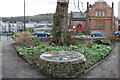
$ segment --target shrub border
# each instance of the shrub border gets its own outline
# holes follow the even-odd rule
[[[112,55],[112,50],[113,52],[115,44],[116,43],[112,44],[113,48],[111,50],[106,56],[104,59],[100,59],[99,61],[92,65],[91,65],[89,69],[85,70],[84,74],[82,74],[83,76],[91,70],[100,64],[107,59]],[[16,50],[15,45],[16,47],[16,43],[12,43],[14,44],[11,44],[15,50],[15,51],[18,55],[19,56],[28,63],[30,63],[24,58],[23,57],[23,56],[19,54],[20,53]],[[35,66],[33,67],[37,70],[38,70]],[[48,78],[50,77],[48,76],[47,76]],[[32,66],[31,63],[30,65]],[[42,73],[41,71],[40,73]],[[43,75],[44,75],[44,74],[43,73]]]

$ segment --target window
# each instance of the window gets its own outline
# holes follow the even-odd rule
[[[100,10],[96,9],[95,16],[100,16],[98,17],[105,16],[105,9],[98,9]]]
[[[101,13],[103,12],[99,12],[99,16],[101,16]]]
[[[103,10],[102,15],[103,16],[105,16],[105,12]]]
[[[99,14],[97,10],[96,12],[96,16],[100,15]]]
[[[96,28],[94,29],[98,30],[102,30],[105,29],[105,21],[97,20],[96,23]]]

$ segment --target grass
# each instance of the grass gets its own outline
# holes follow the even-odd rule
[[[73,51],[80,52],[80,53],[85,55],[86,59],[85,68],[86,70],[92,66],[92,65],[96,63],[100,60],[106,57],[112,49],[112,46],[108,46],[104,45],[94,44],[89,46],[84,44],[75,45],[67,46],[54,46],[46,44],[41,44],[37,46],[26,47],[22,46],[16,46],[16,50],[20,53],[19,54],[23,56],[23,58],[24,58],[31,64],[36,66],[40,64],[36,63],[39,61],[39,58],[42,53],[52,51],[62,51],[60,50],[69,51]]]

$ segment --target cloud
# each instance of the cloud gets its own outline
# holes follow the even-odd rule
[[[54,13],[56,9],[56,4],[57,0],[25,0],[26,2],[26,15],[34,15],[48,13]],[[0,13],[0,16],[23,16],[24,10],[24,0],[1,0],[0,5],[0,11],[1,9]],[[106,1],[110,6],[112,5],[112,1],[115,3],[115,14],[117,17],[118,13],[118,1],[120,0],[114,0],[114,1],[112,0],[103,0]],[[88,1],[92,4],[94,4],[96,0],[79,0],[82,1],[83,3],[84,10],[86,10],[87,1]],[[69,7],[69,12],[72,11],[73,11],[74,7],[74,0],[71,0],[70,0]],[[81,3],[80,6],[80,7],[82,11]],[[75,1],[79,1],[77,0],[75,0]]]

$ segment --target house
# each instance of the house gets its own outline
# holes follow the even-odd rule
[[[0,31],[3,32],[9,32],[10,30],[10,26],[9,22],[5,22],[1,21],[0,24],[1,30]]]
[[[71,24],[70,31],[76,32],[77,30],[77,32],[84,31],[85,25],[86,18],[85,20],[86,16],[84,12],[71,12]]]
[[[87,10],[86,15],[87,16],[86,23],[89,30],[90,31],[95,30],[104,31],[108,30],[106,31],[114,31],[118,29],[115,25],[114,9],[114,3],[112,3],[112,7],[110,7],[107,3],[102,0],[97,0],[99,1],[95,2],[95,4],[91,5],[90,6],[88,2],[87,6]]]
[[[37,23],[36,22],[28,21],[30,22],[26,23],[26,27],[29,28],[33,27],[31,28],[33,28],[37,26]]]
[[[50,31],[53,29],[50,27],[45,25],[41,27],[39,27],[34,29],[34,31],[47,31],[45,32]]]
[[[41,27],[45,26],[52,27],[53,23],[49,23],[48,21],[42,21],[38,23],[37,26],[37,27]]]
[[[116,26],[116,21],[115,23],[116,18],[114,16],[114,4],[112,1],[112,7],[109,6],[106,2],[102,0],[98,0],[98,1],[93,4],[94,5],[89,4],[89,2],[87,2],[87,9],[85,13],[81,12],[77,13],[78,12],[72,12],[71,15],[71,27],[75,28],[75,30],[79,32],[82,31],[88,32],[96,30],[99,31],[103,32],[106,31],[113,31],[118,30],[118,26]]]

